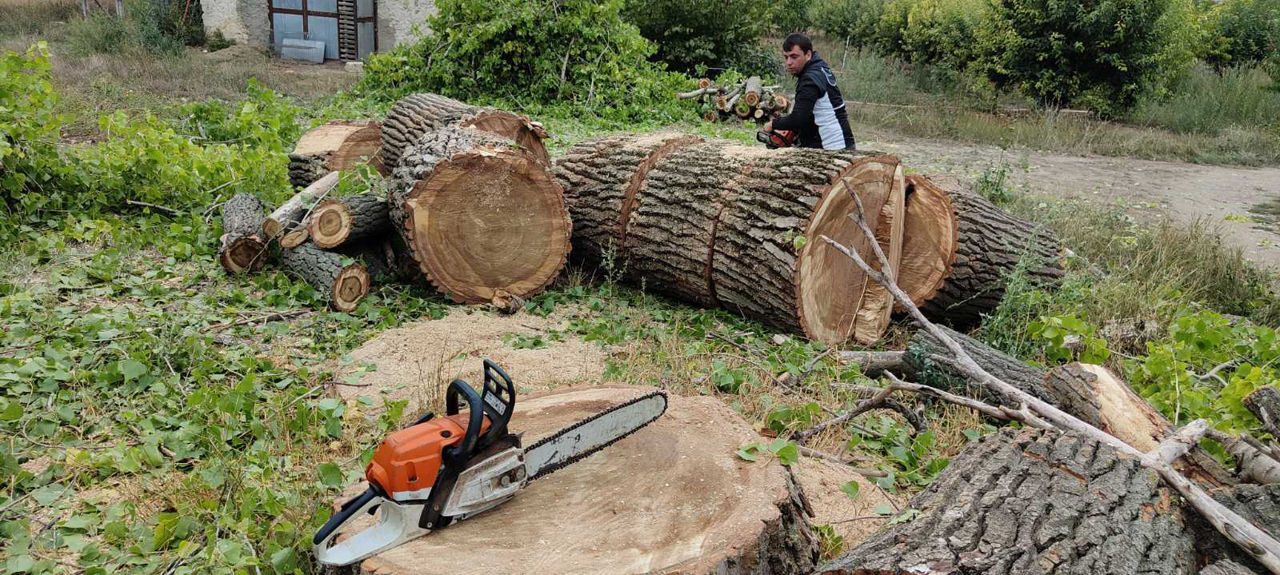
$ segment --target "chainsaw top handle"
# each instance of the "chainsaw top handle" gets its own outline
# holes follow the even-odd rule
[[[515,398],[514,386],[509,376],[498,366],[490,360],[484,359],[484,372],[483,395],[478,394],[467,382],[457,379],[451,382],[446,395],[446,415],[457,415],[461,410],[460,399],[465,398],[469,412],[468,423],[463,440],[455,448],[455,454],[464,458],[479,450],[483,449],[507,433],[507,426],[514,410]],[[483,420],[487,416],[491,424],[481,436]]]

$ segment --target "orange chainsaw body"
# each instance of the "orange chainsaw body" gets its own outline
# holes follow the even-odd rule
[[[463,439],[468,424],[467,413],[436,418],[390,434],[377,449],[366,470],[367,480],[380,486],[390,497],[397,493],[425,490],[432,487],[440,470],[444,448],[455,444]],[[482,420],[481,433],[487,430],[490,424],[488,417]]]

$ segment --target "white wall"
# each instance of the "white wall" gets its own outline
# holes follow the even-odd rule
[[[270,24],[268,18],[268,0],[202,0],[203,22],[207,34],[220,29],[226,37],[247,45],[262,47],[268,46],[270,39]],[[401,43],[409,42],[420,35],[419,29],[425,30],[427,17],[436,11],[434,0],[375,0],[377,4],[378,47],[380,51],[387,51]]]
[[[376,0],[377,5],[378,46],[380,51],[389,50],[399,44],[409,42],[418,37],[426,30],[426,18],[437,11],[434,0]]]

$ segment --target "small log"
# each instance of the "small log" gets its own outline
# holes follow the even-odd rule
[[[1280,426],[1280,389],[1269,385],[1258,388],[1246,396],[1243,401],[1246,408],[1263,424],[1263,428],[1269,432],[1274,440],[1280,441],[1280,429],[1276,426]]]
[[[698,81],[698,88],[703,89],[713,87],[713,83],[710,79],[706,78],[700,78]]]
[[[870,152],[809,150],[798,148],[773,150],[670,133],[624,135],[574,146],[555,164],[574,223],[575,252],[587,265],[600,266],[612,259],[628,283],[705,307],[720,307],[767,324],[829,344],[876,342],[890,323],[893,302],[887,291],[842,257],[816,240],[822,233],[849,239],[861,250],[871,250],[857,226],[847,216],[852,205],[851,192],[862,197],[877,233],[877,241],[896,263],[902,242],[902,169],[896,157]]]
[[[338,311],[349,312],[354,310],[361,299],[367,295],[370,285],[370,278],[364,264],[358,262],[344,263],[344,256],[323,250],[310,243],[306,243],[293,249],[281,250],[281,265],[285,271],[302,279],[326,297],[332,308]]]
[[[393,178],[390,203],[393,226],[404,240],[424,276],[442,293],[461,303],[486,304],[501,293],[527,298],[545,289],[561,272],[569,255],[571,226],[562,189],[546,164],[516,142],[475,128],[448,126],[423,134],[416,143],[405,149]]]
[[[717,89],[712,87],[706,87],[687,92],[679,93],[676,94],[676,98],[682,100],[692,99],[700,97],[704,95],[717,92]]]
[[[953,179],[908,176],[906,227],[911,231],[906,234],[904,252],[913,255],[903,259],[899,285],[928,318],[957,326],[973,326],[998,306],[1003,297],[1008,276],[1022,263],[1029,278],[1034,284],[1051,285],[1063,277],[1060,243],[1047,228],[1010,215],[986,199],[969,192]]]
[[[323,201],[316,205],[308,220],[306,228],[311,241],[321,248],[330,249],[351,241],[355,241],[384,234],[391,230],[388,203],[384,198],[370,194]]]
[[[399,166],[400,160],[406,149],[414,144],[426,132],[447,126],[462,128],[473,127],[480,131],[511,140],[539,162],[550,166],[550,157],[543,142],[546,137],[546,131],[542,126],[526,117],[502,110],[472,106],[456,100],[435,94],[420,93],[410,95],[398,101],[388,112],[383,124],[382,137],[382,149],[383,161],[392,171]]]
[[[752,76],[746,80],[742,100],[750,110],[760,103],[762,94],[763,83],[760,77],[756,76]]]
[[[1210,438],[1219,442],[1234,459],[1237,472],[1243,480],[1260,484],[1273,484],[1280,483],[1280,462],[1266,451],[1258,449],[1240,438],[1234,437],[1224,433],[1211,433]]]
[[[267,260],[266,245],[258,233],[263,221],[265,209],[261,201],[251,194],[241,192],[234,195],[222,205],[223,234],[218,254],[219,263],[228,272],[233,274],[262,268]]]
[[[905,360],[905,352],[901,351],[839,351],[839,359],[844,363],[857,365],[863,375],[874,378],[886,371],[903,371],[909,366]]]
[[[289,157],[289,175],[291,184],[297,187],[305,187],[330,172],[350,170],[360,163],[367,163],[385,176],[389,173],[381,160],[381,124],[377,122],[355,122],[333,121],[308,131],[299,139]]]
[[[340,172],[331,172],[317,180],[293,196],[269,215],[262,223],[262,230],[267,241],[277,240],[286,232],[290,231],[299,226],[310,208],[321,198],[328,194],[339,184]]]
[[[281,248],[286,249],[290,249],[295,248],[305,243],[309,240],[309,232],[305,226],[300,226],[280,236],[279,243]]]
[[[1004,429],[968,446],[930,486],[910,501],[908,512],[916,517],[887,527],[837,559],[818,568],[818,573],[848,574],[915,573],[921,574],[974,573],[1006,574],[1063,572],[1124,575],[1136,573],[1189,574],[1197,569],[1194,542],[1175,492],[1161,484],[1159,475],[1104,444],[1071,431]]]
[[[811,573],[819,551],[800,488],[788,470],[771,457],[748,463],[733,453],[745,444],[762,440],[738,414],[713,397],[672,397],[664,416],[614,445],[538,480],[499,507],[411,541],[338,572],[386,575],[456,574],[461,566],[482,566],[489,573],[591,573],[789,574]],[[562,388],[544,395],[518,398],[510,427],[527,446],[563,427],[650,390],[632,387]],[[365,528],[375,519],[367,516],[352,526],[353,530]]]
[[[935,361],[936,357],[951,357],[946,347],[926,330],[918,330],[908,343],[905,361],[916,372],[920,374],[922,383],[965,395],[972,395],[986,402],[1009,407],[1017,407],[1001,396],[974,384],[951,365]],[[1045,383],[1046,373],[987,345],[983,342],[941,326],[944,333],[959,343],[964,349],[981,367],[994,376],[1023,391],[1049,402],[1056,402],[1056,397]]]

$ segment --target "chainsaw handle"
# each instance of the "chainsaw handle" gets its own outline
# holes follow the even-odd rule
[[[480,396],[471,386],[461,379],[456,379],[451,382],[446,395],[446,415],[457,415],[460,411],[459,396],[465,396],[469,412],[468,424],[462,441],[454,448],[456,453],[461,454],[464,458],[469,457],[475,448],[482,427],[485,410]]]
[[[335,530],[363,508],[378,495],[376,488],[371,486],[358,496],[342,504],[339,510],[330,517],[313,538],[313,545],[319,545],[328,538]]]
[[[490,419],[491,427],[480,444],[487,445],[494,440],[506,434],[508,424],[514,411],[515,403],[515,390],[512,380],[502,368],[492,361],[486,358],[484,362],[484,378],[482,402],[485,413]]]

